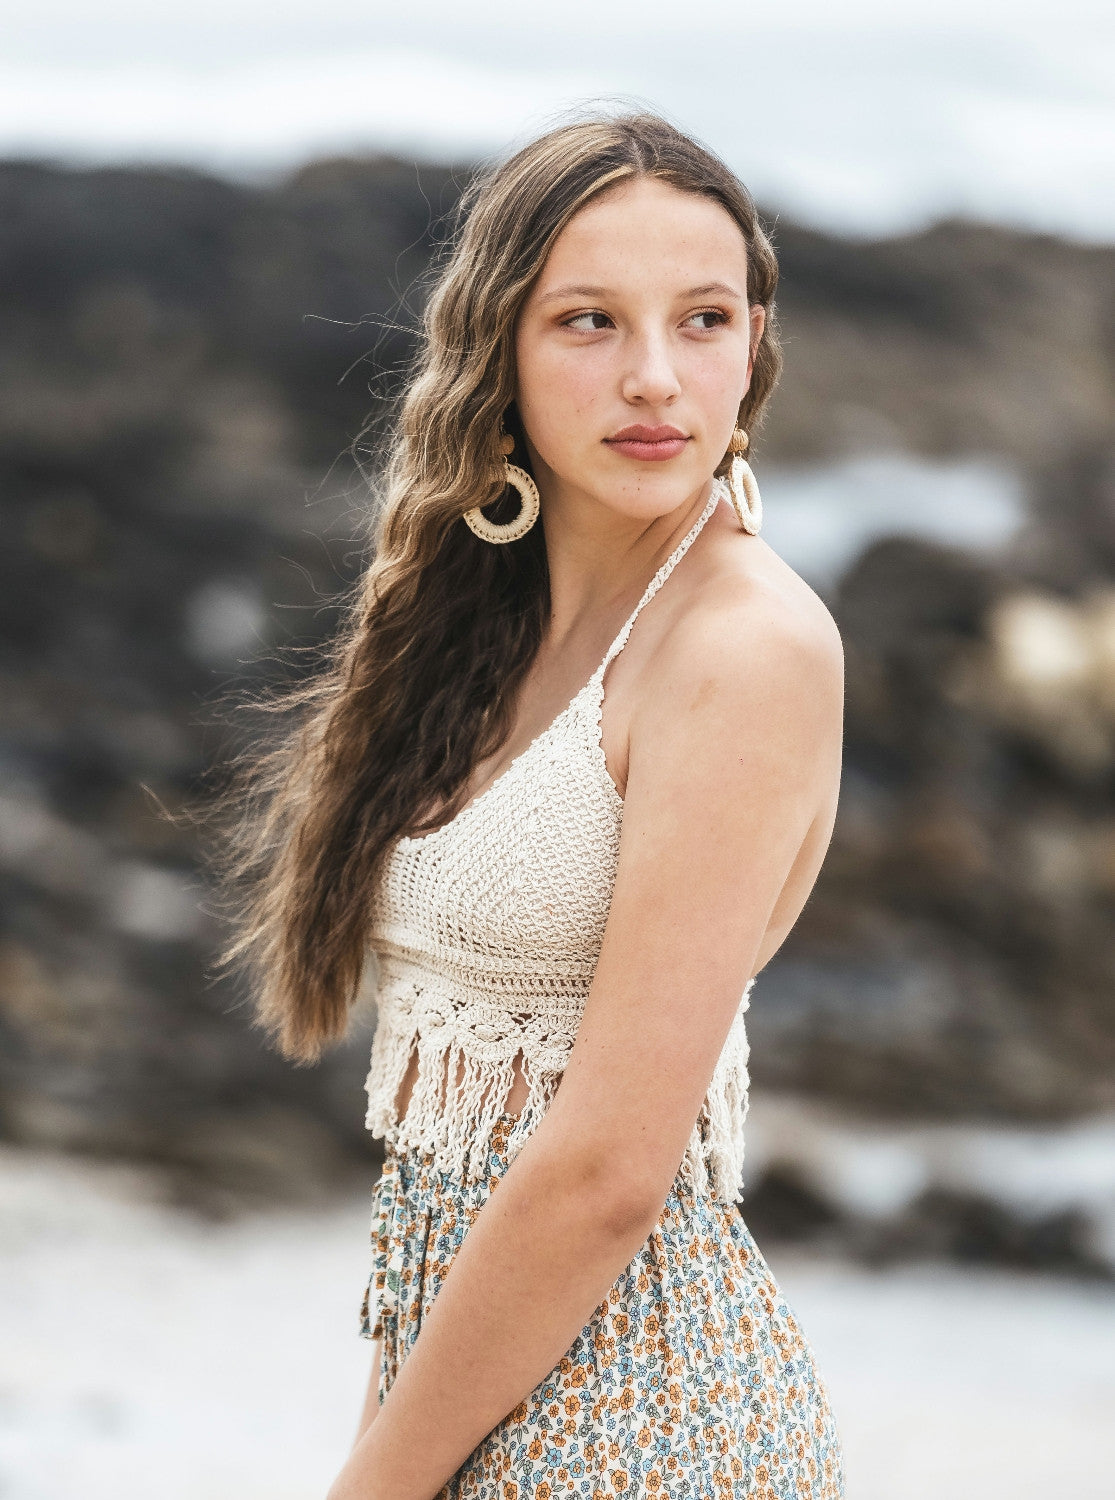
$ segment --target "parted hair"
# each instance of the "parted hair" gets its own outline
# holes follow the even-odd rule
[[[513,461],[530,470],[514,403],[514,335],[517,317],[558,235],[581,207],[608,189],[636,178],[654,178],[721,203],[747,241],[747,301],[767,311],[738,421],[754,435],[781,369],[774,301],[778,275],[775,253],[748,190],[714,153],[654,113],[593,114],[557,126],[473,178],[460,199],[449,239],[431,267],[417,345],[373,485],[368,533],[371,562],[343,603],[341,623],[308,676],[269,691],[266,710],[281,727],[228,762],[224,786],[205,817],[211,829],[206,856],[228,931],[212,971],[236,971],[248,980],[254,1019],[292,1062],[311,1063],[345,1034],[364,971],[371,897],[383,856],[399,833],[420,835],[458,811],[475,764],[494,753],[511,732],[516,694],[541,643],[551,604],[543,524],[501,547],[478,539],[461,518],[468,508],[482,504],[497,521],[515,513],[518,500],[502,483],[501,423],[517,442]]]

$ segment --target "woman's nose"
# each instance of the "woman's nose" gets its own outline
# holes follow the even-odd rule
[[[667,404],[680,393],[680,384],[667,340],[658,335],[647,334],[632,339],[629,345],[627,366],[623,379],[622,393],[626,401],[655,405]]]

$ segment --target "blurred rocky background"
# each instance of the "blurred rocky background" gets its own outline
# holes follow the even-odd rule
[[[796,931],[757,983],[750,1014],[753,1088],[746,1215],[754,1231],[849,1247],[871,1261],[929,1252],[1115,1276],[1115,250],[956,219],[899,238],[841,239],[774,216],[787,369],[755,456],[772,541],[826,598],[842,630],[847,656],[846,772],[828,863]],[[311,1199],[371,1178],[361,1093],[375,1013],[363,1007],[347,1042],[315,1069],[296,1069],[265,1048],[244,996],[206,976],[217,935],[186,817],[230,744],[217,702],[270,678],[269,651],[314,644],[336,624],[334,597],[362,568],[367,489],[349,444],[391,392],[409,345],[418,276],[467,172],[370,155],[316,160],[267,187],[236,183],[191,169],[67,168],[28,160],[0,162],[0,1125],[6,1143],[158,1165],[165,1196],[223,1216],[249,1203]],[[358,455],[374,470],[374,439]]]

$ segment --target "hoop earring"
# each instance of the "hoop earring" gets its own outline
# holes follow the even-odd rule
[[[534,525],[540,511],[540,495],[534,480],[524,469],[507,461],[506,456],[514,450],[514,440],[510,435],[502,431],[500,441],[501,450],[505,456],[504,481],[518,491],[521,501],[520,512],[510,521],[503,524],[495,523],[485,516],[479,506],[473,507],[463,513],[463,518],[473,533],[483,540],[497,544],[507,543],[519,539]]]
[[[759,534],[762,522],[762,502],[756,479],[744,455],[750,445],[747,431],[737,426],[733,432],[729,450],[732,454],[728,487],[729,496],[742,528],[750,534]]]

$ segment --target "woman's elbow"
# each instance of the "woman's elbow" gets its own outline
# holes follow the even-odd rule
[[[570,1148],[555,1165],[558,1182],[556,1189],[567,1201],[575,1201],[581,1214],[607,1238],[640,1245],[657,1222],[669,1193],[669,1186],[650,1170],[638,1166],[631,1153],[618,1146],[595,1146]]]

